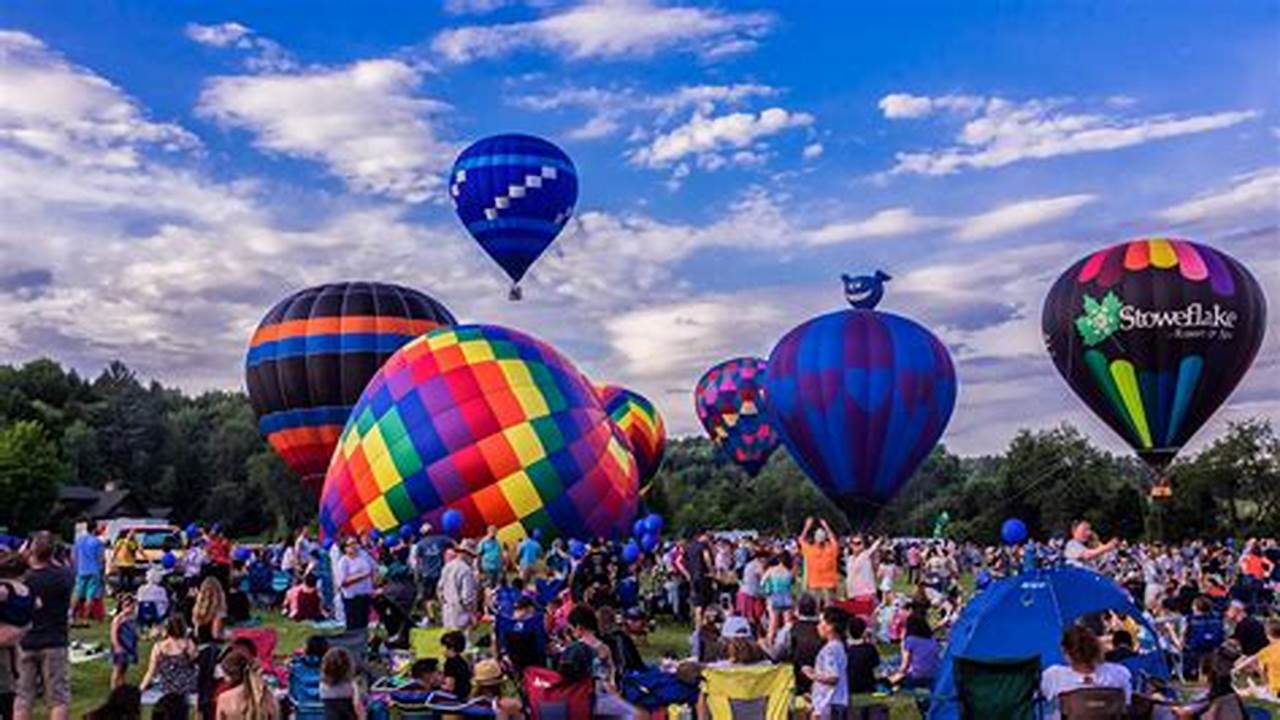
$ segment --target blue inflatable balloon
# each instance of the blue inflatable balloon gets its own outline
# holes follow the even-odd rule
[[[409,541],[413,536],[415,531],[412,524],[408,524],[403,526],[402,526],[399,532],[399,536],[402,541]]]
[[[647,533],[647,525],[645,519],[637,519],[633,524],[632,529],[633,533],[633,537],[638,539]]]
[[[661,534],[665,524],[664,519],[659,515],[655,513],[647,516],[644,520],[646,527],[648,533],[656,536]]]
[[[450,536],[457,537],[462,531],[464,524],[464,518],[462,513],[458,509],[451,508],[443,513],[442,518],[442,528]]]
[[[578,195],[577,170],[566,153],[551,142],[530,135],[504,134],[482,139],[465,149],[455,161],[450,179],[450,192],[458,218],[482,248],[513,281],[512,299],[519,299],[518,284],[529,268],[554,240],[573,214]]]
[[[633,564],[638,560],[641,554],[641,549],[634,541],[630,541],[623,547],[621,555],[623,562],[629,565]]]
[[[588,549],[585,543],[576,539],[570,539],[568,546],[570,555],[576,560],[580,560],[586,556]]]
[[[380,542],[382,535],[378,529],[374,528],[369,531],[368,536],[371,541],[375,543]]]
[[[653,553],[659,545],[660,541],[656,535],[652,534],[645,534],[640,541],[640,545],[645,553]]]
[[[1016,545],[1026,541],[1028,534],[1028,530],[1025,524],[1021,519],[1015,518],[1009,518],[1002,523],[1001,532],[1001,539],[1007,545]]]
[[[246,562],[250,559],[252,554],[249,548],[245,547],[235,547],[232,554],[232,559],[238,562]]]
[[[167,570],[172,570],[176,565],[176,558],[172,552],[166,550],[161,559],[162,566]]]
[[[938,442],[951,416],[958,390],[953,363],[945,345],[921,324],[888,312],[850,308],[814,318],[794,328],[777,343],[769,358],[765,391],[773,423],[793,457],[811,479],[856,525],[866,522],[899,491]]]
[[[199,534],[199,526],[194,522],[187,525],[184,531],[185,535],[189,538],[191,538]]]

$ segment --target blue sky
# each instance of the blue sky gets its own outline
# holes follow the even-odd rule
[[[117,356],[151,376],[192,389],[240,386],[245,339],[268,306],[294,288],[337,279],[381,279],[409,284],[437,295],[463,319],[511,324],[552,340],[594,377],[632,386],[656,400],[678,433],[696,430],[688,392],[705,367],[733,354],[765,354],[786,328],[841,303],[838,272],[884,268],[896,277],[883,307],[921,319],[949,343],[959,364],[962,399],[945,441],[963,453],[999,451],[1015,429],[1074,421],[1109,448],[1118,446],[1069,394],[1041,348],[1037,323],[1044,290],[1067,264],[1097,247],[1139,235],[1169,233],[1214,244],[1248,263],[1274,298],[1280,285],[1280,76],[1280,11],[1275,3],[752,3],[680,4],[655,0],[447,0],[435,3],[6,2],[0,19],[0,357],[11,362],[47,353],[89,372]],[[577,219],[531,272],[522,304],[506,302],[503,278],[452,217],[442,182],[456,153],[470,141],[502,131],[531,131],[557,141],[576,160],[582,185]],[[1280,416],[1275,319],[1255,371],[1200,439],[1210,438],[1228,418]]]

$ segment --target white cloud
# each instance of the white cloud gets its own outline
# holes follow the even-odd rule
[[[988,212],[966,218],[958,223],[954,236],[961,240],[981,240],[1010,234],[1072,215],[1081,208],[1098,200],[1094,194],[1074,194],[1064,196],[1027,200],[1001,206]]]
[[[1238,219],[1258,214],[1269,214],[1273,221],[1280,216],[1280,167],[1268,167],[1233,178],[1228,186],[1203,193],[1187,201],[1161,210],[1158,214],[1160,218],[1176,223],[1196,223]]]
[[[1016,201],[976,215],[957,217],[935,217],[919,215],[909,208],[898,207],[881,210],[866,218],[833,222],[811,230],[806,235],[806,242],[811,245],[827,245],[864,240],[911,235],[927,231],[950,229],[953,237],[959,240],[974,241],[1009,235],[1039,225],[1050,223],[1068,216],[1097,199],[1093,194],[1073,194],[1063,196]]]
[[[49,49],[36,37],[18,31],[0,31],[0,144],[56,158],[63,163],[123,168],[139,166],[149,149],[173,151],[199,147],[196,137],[176,124],[149,121],[136,103],[109,81],[84,69],[72,65]]]
[[[574,60],[594,58],[610,59],[648,57],[665,50],[690,52],[709,59],[753,49],[758,40],[773,24],[772,16],[766,13],[729,13],[710,8],[662,5],[649,0],[586,0],[570,7],[553,12],[533,21],[483,26],[466,26],[442,31],[433,38],[432,49],[448,61],[458,63],[503,56],[519,50],[536,49],[554,51]]]
[[[445,103],[420,95],[421,72],[400,60],[380,59],[357,62],[344,67],[311,69],[304,72],[215,77],[207,81],[200,96],[197,112],[226,126],[246,129],[254,135],[254,144],[261,149],[320,161],[350,186],[364,192],[378,193],[410,202],[424,202],[439,188],[456,147],[438,138],[432,119],[449,108]]]
[[[824,152],[824,147],[822,143],[815,142],[805,146],[802,152],[803,159],[810,160],[815,159],[821,156]]]
[[[864,219],[836,222],[815,229],[809,235],[809,243],[815,245],[827,245],[869,239],[907,235],[946,225],[947,220],[916,215],[910,208],[898,207],[879,211]]]
[[[1118,117],[1095,113],[1067,111],[1067,100],[1034,100],[1016,102],[996,97],[983,99],[967,96],[923,97],[897,93],[883,97],[880,106],[886,117],[892,119],[919,118],[944,110],[967,118],[956,137],[956,145],[928,151],[898,153],[891,174],[949,175],[966,169],[994,168],[1026,160],[1119,149],[1158,140],[1199,133],[1230,127],[1257,117],[1257,111],[1230,111],[1196,115],[1163,115],[1139,117]]]
[[[887,119],[911,119],[924,117],[939,111],[948,111],[963,114],[969,114],[975,112],[983,106],[984,101],[981,97],[962,95],[948,95],[936,97],[917,96],[905,93],[895,93],[884,96],[877,105]]]
[[[647,145],[631,153],[630,159],[635,164],[652,168],[668,167],[689,155],[704,156],[723,149],[744,148],[764,138],[795,128],[811,125],[815,118],[808,113],[791,111],[778,107],[771,107],[759,113],[739,112],[718,116],[712,116],[696,113],[684,124],[657,136]]]
[[[226,22],[218,24],[208,25],[196,23],[189,23],[185,28],[185,33],[191,40],[204,45],[221,48],[230,47],[253,34],[248,27],[236,22]]]
[[[291,70],[297,68],[297,63],[287,51],[275,41],[257,34],[250,28],[237,22],[225,22],[220,24],[206,25],[195,23],[188,23],[184,30],[187,37],[200,44],[216,48],[232,48],[249,53],[244,64],[251,70],[257,72],[275,72]]]
[[[487,14],[505,6],[513,4],[516,0],[444,0],[444,12],[455,15],[474,14]]]

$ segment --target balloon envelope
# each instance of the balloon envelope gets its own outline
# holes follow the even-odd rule
[[[1017,518],[1011,518],[1004,521],[1001,528],[1001,539],[1007,545],[1016,545],[1025,541],[1028,536],[1028,530],[1024,522]]]
[[[1157,471],[1162,470],[1240,382],[1260,348],[1266,324],[1265,297],[1256,280],[1240,262],[1211,247],[1183,240],[1143,239],[1114,245],[1080,260],[1060,276],[1046,297],[1042,318],[1043,333],[1055,366],[1079,398]]]
[[[952,361],[944,345],[930,331],[913,321],[887,312],[849,309],[813,318],[788,332],[770,354],[767,390],[772,417],[784,443],[802,469],[828,497],[854,521],[864,521],[896,494],[935,445],[947,425],[954,406],[957,386]]]
[[[482,248],[506,273],[517,284],[531,265],[556,237],[572,215],[578,194],[577,174],[573,163],[563,150],[546,140],[529,135],[505,134],[484,138],[466,148],[456,160],[451,175],[450,193],[459,219]]]
[[[664,455],[666,438],[665,423],[656,408],[647,398],[633,391],[619,386],[603,384],[595,387],[606,411],[627,439],[638,464],[642,489],[647,486],[659,469]]]
[[[768,416],[765,395],[766,362],[758,358],[740,357],[723,362],[709,369],[697,383],[694,393],[695,410],[708,435],[726,456],[745,470],[749,476],[756,477],[780,442]]]
[[[463,516],[463,536],[479,537],[490,524],[497,527],[500,541],[513,544],[541,527],[547,536],[597,537],[628,529],[636,514],[637,479],[634,459],[579,370],[549,345],[519,331],[488,325],[463,325],[436,330],[402,347],[373,378],[353,410],[331,464],[321,496],[320,521],[328,534],[362,532],[370,528],[390,529],[424,520],[440,527],[449,510]]]
[[[285,298],[266,314],[251,339],[246,361],[246,383],[250,400],[259,421],[259,429],[287,465],[305,481],[320,485],[342,428],[365,385],[391,354],[409,341],[433,329],[456,322],[446,307],[424,293],[397,285],[369,282],[341,282],[307,288]]]

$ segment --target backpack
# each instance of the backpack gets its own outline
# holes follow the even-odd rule
[[[36,598],[30,590],[11,581],[0,581],[0,585],[7,589],[7,595],[4,601],[0,603],[0,622],[20,629],[32,623],[36,602]],[[20,593],[20,589],[27,590]]]
[[[525,670],[523,676],[523,691],[529,702],[530,717],[534,720],[573,720],[591,717],[594,703],[594,681],[590,676],[589,669],[587,677],[576,681],[571,681],[561,674],[544,668],[531,667]]]
[[[699,685],[684,682],[674,673],[670,673],[654,668],[647,668],[640,671],[627,673],[623,676],[620,689],[625,700],[644,709],[652,711],[672,705],[684,705],[693,706],[697,702],[700,692]]]

